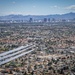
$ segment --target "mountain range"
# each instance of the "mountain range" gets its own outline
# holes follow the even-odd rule
[[[57,19],[75,19],[75,13],[71,12],[69,13],[63,14],[59,15],[61,14],[48,15],[24,15],[26,16],[22,15],[15,15],[13,14],[4,16],[0,16],[0,20],[30,20],[28,19],[32,18],[36,20],[41,19],[39,20],[46,18],[54,19],[52,18]]]

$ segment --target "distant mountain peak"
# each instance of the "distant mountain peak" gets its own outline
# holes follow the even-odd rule
[[[12,14],[4,16],[0,16],[0,20],[13,20],[11,19],[16,20],[29,20],[29,18],[38,19],[50,18],[51,20],[52,18],[59,19],[71,19],[75,18],[75,13],[73,12],[69,12],[71,13],[61,14],[63,15],[58,14],[50,15],[26,15],[16,14]]]

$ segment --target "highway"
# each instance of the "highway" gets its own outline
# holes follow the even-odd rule
[[[25,55],[26,54],[27,54],[35,50],[34,47],[36,46],[31,44],[30,45],[22,46],[12,50],[5,52],[0,54],[0,65],[2,65],[11,61]],[[3,56],[3,54],[4,54],[4,55]]]
[[[28,45],[28,43],[26,46],[22,46],[12,50],[10,50],[6,52],[0,54],[0,56],[3,56],[9,54],[13,52],[15,52],[28,47],[31,46],[32,46],[32,44]]]

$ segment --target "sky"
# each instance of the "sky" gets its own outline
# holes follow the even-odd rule
[[[0,16],[8,15],[12,14],[16,14],[29,15],[43,15],[58,14],[62,14],[71,12],[75,12],[75,0],[0,0]]]

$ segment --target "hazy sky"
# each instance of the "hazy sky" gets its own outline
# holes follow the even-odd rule
[[[30,15],[43,15],[56,14],[60,14],[72,12],[75,12],[75,0],[0,0],[0,16],[3,15],[15,14]]]

